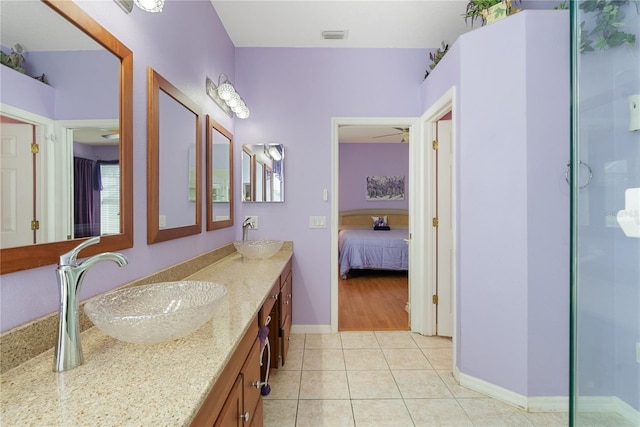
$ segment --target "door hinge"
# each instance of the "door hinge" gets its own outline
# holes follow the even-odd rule
[[[39,221],[37,220],[32,220],[31,223],[31,229],[32,231],[39,230]]]
[[[438,296],[439,295],[435,294],[432,296],[432,300],[433,304],[438,304]]]
[[[438,227],[439,225],[439,221],[437,217],[435,217],[432,219],[432,223],[433,227]]]
[[[32,154],[38,154],[39,152],[39,145],[36,143],[32,143],[31,146],[31,150]]]
[[[439,145],[437,140],[433,140],[432,142],[432,146],[433,150],[438,150],[438,145]]]

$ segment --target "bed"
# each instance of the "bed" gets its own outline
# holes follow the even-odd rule
[[[408,239],[408,214],[407,210],[389,209],[374,209],[370,210],[342,211],[339,216],[339,235],[338,240],[340,275],[343,279],[347,279],[349,270],[362,269],[408,271],[408,245],[404,239]],[[374,218],[386,217],[386,223],[389,229],[374,229]]]

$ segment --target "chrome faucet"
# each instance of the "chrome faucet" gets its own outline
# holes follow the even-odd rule
[[[242,240],[245,241],[248,239],[248,232],[249,228],[254,228],[254,226],[252,222],[251,223],[251,218],[246,218],[242,226],[243,230],[243,236]]]
[[[83,363],[83,356],[80,338],[79,311],[79,304],[78,299],[83,279],[88,269],[98,262],[106,260],[114,261],[121,267],[128,264],[128,260],[122,255],[118,253],[107,252],[94,255],[81,263],[76,262],[79,252],[88,246],[99,243],[100,236],[86,240],[69,252],[60,256],[59,265],[56,269],[57,273],[60,295],[58,334],[56,344],[53,370],[58,373],[77,367]]]

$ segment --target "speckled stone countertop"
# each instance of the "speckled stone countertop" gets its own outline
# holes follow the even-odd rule
[[[131,344],[113,339],[94,327],[81,334],[85,363],[77,368],[61,373],[53,372],[53,348],[2,374],[1,379],[1,410],[0,423],[4,426],[101,426],[150,425],[159,426],[188,425],[193,418],[267,297],[270,290],[292,255],[292,245],[285,245],[281,251],[268,260],[245,261],[236,252],[184,279],[215,281],[227,285],[228,294],[211,321],[188,337],[167,343],[147,346]]]

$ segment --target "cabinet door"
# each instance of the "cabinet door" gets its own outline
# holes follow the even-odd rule
[[[213,427],[242,427],[244,423],[243,410],[243,401],[242,397],[243,387],[243,380],[242,375],[239,375],[236,380],[231,391],[228,396],[218,417]]]
[[[253,422],[256,408],[261,397],[261,387],[258,385],[261,380],[260,357],[260,345],[259,340],[256,339],[252,348],[242,368],[241,373],[243,380],[244,414],[248,413],[248,417],[245,421]]]
[[[292,320],[292,276],[290,272],[284,281],[281,289],[280,320],[280,335],[281,339],[280,344],[280,359],[283,366],[284,366],[289,346],[289,339]]]

